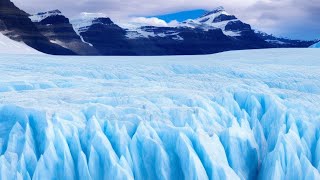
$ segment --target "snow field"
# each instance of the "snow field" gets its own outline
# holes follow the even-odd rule
[[[4,35],[0,32],[0,53],[3,54],[43,54],[41,53],[25,44],[26,43],[20,42],[19,42],[12,40],[6,36]]]

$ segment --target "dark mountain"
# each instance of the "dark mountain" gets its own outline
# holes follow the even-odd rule
[[[42,35],[38,29],[34,24],[29,18],[29,14],[26,13],[15,6],[11,1],[7,0],[0,0],[0,31],[4,34],[12,39],[17,41],[21,41],[39,51],[50,54],[69,55],[74,55],[74,52],[66,48],[64,48],[56,44],[51,43],[46,37]]]
[[[82,41],[79,35],[77,35],[69,21],[69,19],[62,15],[62,14],[58,9],[53,11],[39,13],[30,17],[31,19],[42,34],[50,40],[50,42],[57,44],[63,47],[67,48],[80,55],[99,55],[98,51],[92,47],[88,44],[83,42]]]
[[[117,25],[112,22],[109,18],[97,18],[92,21],[92,25],[89,26],[87,30],[80,33],[85,42],[89,42],[91,44],[97,49],[98,49],[101,54],[106,55],[135,55],[131,50],[130,44],[126,41],[125,34],[126,36],[126,31]]]
[[[293,40],[285,38],[281,38],[277,37],[274,36],[263,32],[257,31],[256,33],[260,38],[265,40],[266,42],[270,43],[273,47],[278,48],[291,48],[289,47],[295,48],[304,47],[308,47],[315,43],[317,41],[311,41]]]

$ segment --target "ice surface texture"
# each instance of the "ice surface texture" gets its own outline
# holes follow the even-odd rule
[[[0,179],[85,179],[202,179],[320,179],[320,51],[313,49],[294,49],[288,50],[278,49],[274,50],[240,51],[204,56],[158,57],[70,57],[38,55],[16,56],[12,55],[0,56]]]

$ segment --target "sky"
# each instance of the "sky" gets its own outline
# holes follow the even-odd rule
[[[166,22],[170,22],[174,20],[180,22],[184,21],[188,19],[193,19],[197,18],[206,13],[206,11],[202,9],[197,9],[199,10],[193,10],[178,12],[156,16],[158,18],[165,21]]]
[[[150,17],[163,15],[177,12],[203,9],[208,11],[222,5],[228,13],[236,15],[242,21],[250,24],[255,29],[279,36],[283,37],[287,37],[295,39],[320,39],[320,0],[75,0],[11,0],[20,8],[31,14],[39,12],[58,9],[64,13],[67,17],[72,18],[79,16],[82,12],[91,13],[100,13],[112,18],[115,22],[120,21],[131,20],[139,22],[143,22],[163,24],[165,22],[155,18],[148,18]]]

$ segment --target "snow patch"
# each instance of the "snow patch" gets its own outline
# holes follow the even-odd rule
[[[4,35],[0,32],[0,54],[43,54],[38,51],[30,47],[23,42],[19,42],[15,41]]]
[[[179,26],[184,27],[196,28],[200,28],[207,31],[211,29],[221,29],[225,35],[229,36],[233,36],[233,37],[237,36],[241,36],[241,32],[239,32],[229,31],[225,30],[226,25],[230,22],[234,21],[238,21],[238,19],[227,20],[223,20],[219,22],[215,22],[214,20],[221,15],[230,15],[225,11],[223,7],[219,7],[214,10],[210,12],[209,12],[201,17],[196,19],[190,19],[183,22],[179,24]]]
[[[104,14],[100,13],[88,13],[84,12],[82,13],[81,13],[80,17],[71,19],[70,22],[72,25],[74,30],[80,37],[82,41],[83,42],[89,45],[89,46],[93,46],[92,44],[85,41],[81,35],[81,32],[83,32],[87,31],[90,26],[92,25],[94,20],[100,17],[107,17]]]
[[[285,44],[287,43],[277,40],[264,40],[267,42],[277,44]]]
[[[313,45],[309,47],[311,48],[320,48],[320,42],[319,42]]]
[[[58,10],[52,10],[54,11],[43,12],[29,16],[30,19],[34,22],[38,22],[43,21],[41,20],[48,18],[46,17],[61,15],[62,13]]]
[[[128,31],[127,32],[126,37],[130,39],[145,38],[155,37],[162,38],[171,38],[175,40],[185,40],[180,36],[179,35],[179,30],[166,31],[164,32],[155,30],[153,30],[158,28],[156,27],[139,27],[137,28],[132,28]]]

